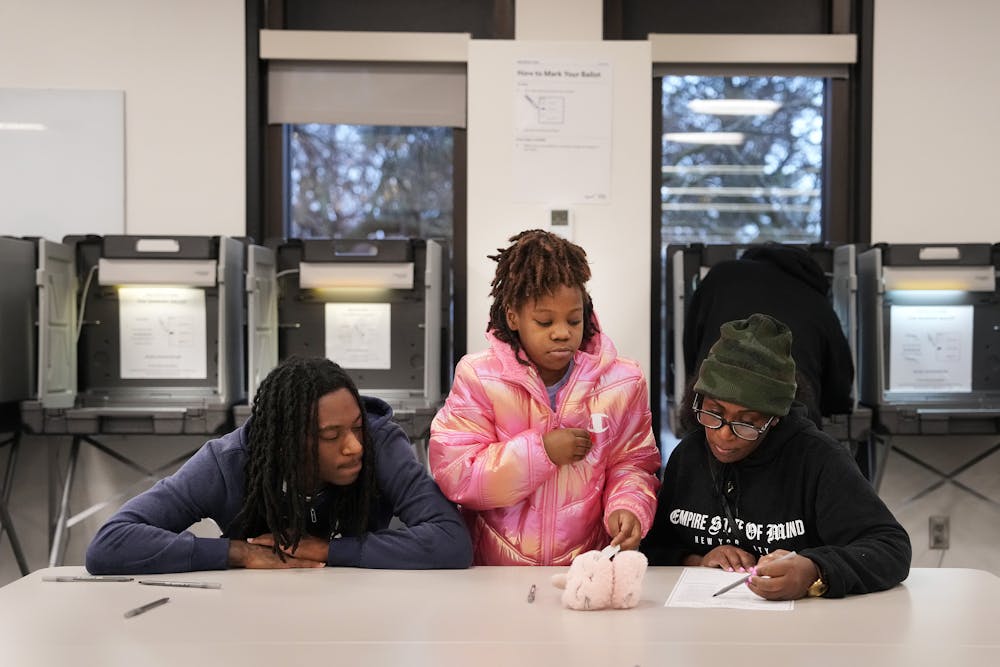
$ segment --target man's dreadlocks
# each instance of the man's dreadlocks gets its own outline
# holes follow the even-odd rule
[[[584,304],[582,347],[599,331],[593,316],[593,302],[585,286],[591,275],[585,252],[581,247],[553,233],[535,229],[524,231],[510,238],[511,245],[487,257],[498,263],[495,276],[491,284],[492,303],[487,331],[492,331],[498,339],[511,345],[519,362],[529,366],[529,361],[523,358],[518,333],[509,328],[506,315],[507,309],[516,310],[530,301],[553,294],[561,286],[581,289]]]
[[[317,490],[303,487],[318,479],[318,429],[317,402],[323,395],[346,388],[357,402],[362,414],[362,469],[358,479],[349,486],[335,488],[334,517],[347,533],[360,534],[367,528],[369,511],[375,494],[374,453],[361,398],[354,382],[340,366],[325,358],[290,357],[272,370],[259,386],[253,404],[247,444],[248,456],[245,468],[245,488],[244,504],[234,521],[231,537],[246,538],[269,532],[275,536],[275,553],[282,554],[278,547],[297,547],[306,527],[307,498]]]

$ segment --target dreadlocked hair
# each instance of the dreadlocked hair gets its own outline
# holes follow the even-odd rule
[[[555,234],[542,230],[534,229],[524,231],[510,238],[511,245],[504,249],[498,249],[498,255],[487,255],[498,264],[491,288],[492,303],[487,331],[492,331],[497,338],[511,346],[518,361],[526,366],[531,363],[520,354],[522,350],[517,332],[510,329],[506,315],[507,309],[516,310],[530,301],[553,294],[561,286],[581,289],[584,307],[582,340],[581,347],[586,345],[599,330],[594,317],[592,299],[584,286],[592,274],[583,248]]]
[[[248,457],[245,466],[245,493],[243,506],[234,520],[231,537],[246,538],[269,532],[275,536],[275,553],[284,558],[281,548],[296,548],[306,530],[307,500],[316,489],[310,486],[318,481],[318,430],[317,403],[322,396],[341,389],[349,390],[362,412],[362,469],[356,481],[347,486],[335,488],[331,521],[336,517],[345,532],[360,534],[366,530],[375,493],[374,455],[368,423],[357,387],[351,378],[340,366],[325,358],[290,357],[273,369],[261,383],[254,398],[247,440]]]

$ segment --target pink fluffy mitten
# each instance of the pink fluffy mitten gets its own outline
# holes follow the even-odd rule
[[[613,566],[614,584],[612,592],[611,606],[617,609],[626,609],[635,607],[641,598],[643,578],[647,568],[648,561],[645,555],[637,551],[622,551],[615,556],[612,562]]]
[[[552,581],[555,586],[563,588],[562,601],[567,608],[578,610],[598,610],[610,607],[622,609],[635,607],[641,597],[642,582],[647,566],[647,557],[636,551],[619,552],[612,560],[597,550],[579,554],[573,561],[567,573],[553,576]]]
[[[562,595],[562,602],[568,608],[580,610],[593,610],[606,608],[611,602],[613,583],[613,562],[598,551],[594,550],[583,553],[575,557],[566,576],[565,589]]]

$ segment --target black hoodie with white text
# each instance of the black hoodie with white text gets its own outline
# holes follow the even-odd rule
[[[640,547],[652,565],[679,565],[686,554],[704,555],[716,547],[729,542],[757,557],[778,549],[794,550],[816,562],[828,587],[826,598],[890,589],[908,576],[911,557],[910,538],[859,470],[846,448],[815,427],[801,404],[794,403],[791,412],[777,423],[748,457],[732,464],[719,464],[707,445],[704,427],[691,431],[674,449],[666,466],[653,526]]]

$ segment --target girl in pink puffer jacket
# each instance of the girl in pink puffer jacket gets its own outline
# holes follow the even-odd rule
[[[432,423],[429,456],[432,474],[445,495],[463,508],[472,533],[476,565],[568,565],[577,554],[612,544],[634,550],[650,527],[655,511],[660,455],[653,438],[647,383],[635,361],[619,357],[612,341],[601,333],[586,286],[591,274],[584,249],[558,236],[536,229],[512,236],[510,246],[489,257],[499,263],[492,284],[488,350],[467,355],[459,362],[448,399]]]

